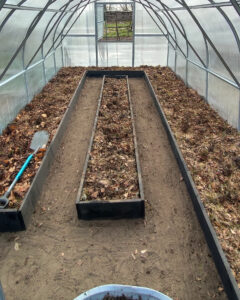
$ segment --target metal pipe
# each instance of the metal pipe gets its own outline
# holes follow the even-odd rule
[[[95,1],[94,5],[95,21],[95,47],[96,61],[96,65],[98,68],[98,32],[97,17],[97,4]]]
[[[0,82],[0,87],[6,84],[12,80],[13,80],[18,77],[22,75],[29,70],[30,70],[36,66],[42,63],[44,60],[52,55],[53,55],[54,51],[53,51],[47,55],[44,59],[42,59],[35,63],[30,66],[24,70],[21,71],[5,80]],[[61,48],[59,47],[55,49]]]
[[[135,29],[135,20],[136,6],[134,1],[134,4],[131,6],[133,6],[132,21],[133,38],[132,43],[132,67],[136,66],[135,65],[135,36],[136,38]]]

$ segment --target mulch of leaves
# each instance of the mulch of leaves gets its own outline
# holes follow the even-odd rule
[[[135,70],[144,69],[149,77],[179,145],[203,202],[238,283],[240,284],[240,166],[240,134],[223,120],[195,91],[187,87],[169,68],[143,66]],[[50,141],[54,135],[64,112],[85,69],[79,68],[63,68],[54,79],[49,82],[40,94],[36,96],[26,108],[22,110],[13,122],[9,125],[0,138],[0,196],[5,192],[30,152],[29,145],[34,132],[45,128],[50,134]],[[24,196],[41,162],[41,157],[32,162],[15,188],[11,196],[10,207],[19,207]],[[110,68],[114,69],[130,69],[128,68]]]
[[[7,126],[0,138],[0,196],[5,193],[26,159],[31,152],[30,148],[31,140],[35,132],[41,130],[45,130],[49,132],[49,144],[55,134],[63,115],[82,75],[84,68],[64,68],[58,72],[57,76],[53,78],[33,100],[23,109],[20,112],[12,123]],[[28,190],[44,156],[45,151],[41,150],[34,158],[12,191],[9,197],[9,203],[8,208],[19,208],[25,195]]]
[[[81,200],[114,200],[139,198],[139,189],[136,165],[132,126],[132,122],[127,92],[127,83],[125,78],[106,78],[105,80],[102,98],[97,123],[97,127],[95,133],[89,161]]]
[[[240,135],[238,131],[230,126],[194,90],[186,87],[183,81],[178,78],[175,73],[168,68],[146,68],[147,72],[173,132],[199,192],[201,198],[210,218],[225,253],[231,266],[231,268],[240,287],[240,176]]]

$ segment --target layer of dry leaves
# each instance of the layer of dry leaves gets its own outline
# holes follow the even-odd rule
[[[83,189],[82,200],[93,200],[97,199],[104,200],[113,200],[139,198],[139,190],[135,156],[132,126],[132,122],[127,92],[127,83],[126,78],[106,78],[105,80],[102,99],[97,122],[97,127],[95,133]]]
[[[168,68],[155,68],[151,69],[147,68],[147,72],[170,125],[174,133],[188,167],[213,225],[238,283],[240,284],[240,134],[223,120],[194,90],[187,88],[183,82]]]
[[[49,133],[49,144],[55,134],[58,126],[81,77],[84,69],[80,68],[74,69],[66,68],[59,71],[58,75],[49,82],[37,96],[20,112],[12,123],[7,126],[0,138],[0,196],[5,193],[26,159],[31,152],[30,148],[31,140],[35,132],[41,130],[47,130]],[[13,190],[10,196],[9,208],[19,208],[25,195],[28,190],[44,156],[45,150],[41,150],[30,163],[30,164]]]
[[[181,80],[168,68],[142,66],[144,67],[134,69],[142,69],[146,71],[149,77],[183,154],[209,216],[238,283],[240,285],[240,185],[239,181],[240,175],[240,134],[225,122],[194,90],[187,88]],[[58,74],[28,106],[17,117],[0,138],[0,195],[4,193],[29,153],[30,140],[35,131],[43,129],[48,130],[51,135],[51,140],[70,99],[85,68],[63,68]],[[34,176],[40,163],[41,157],[31,164],[14,190],[10,207],[18,207]],[[121,68],[110,68],[115,70]],[[48,117],[42,116],[44,113]]]

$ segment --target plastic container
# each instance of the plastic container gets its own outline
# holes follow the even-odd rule
[[[0,300],[5,300],[5,299],[2,287],[1,282],[0,283]]]
[[[73,300],[102,300],[106,294],[108,294],[112,296],[121,296],[124,294],[127,298],[131,298],[134,300],[138,300],[140,295],[141,299],[142,300],[172,300],[172,299],[165,295],[155,290],[143,287],[131,286],[125,285],[111,284],[109,285],[105,285],[94,288],[87,291],[83,293]]]

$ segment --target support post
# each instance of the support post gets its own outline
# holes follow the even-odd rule
[[[136,6],[134,1],[133,6],[132,21],[132,27],[133,35],[132,50],[132,67],[136,66],[135,65],[135,18]]]

